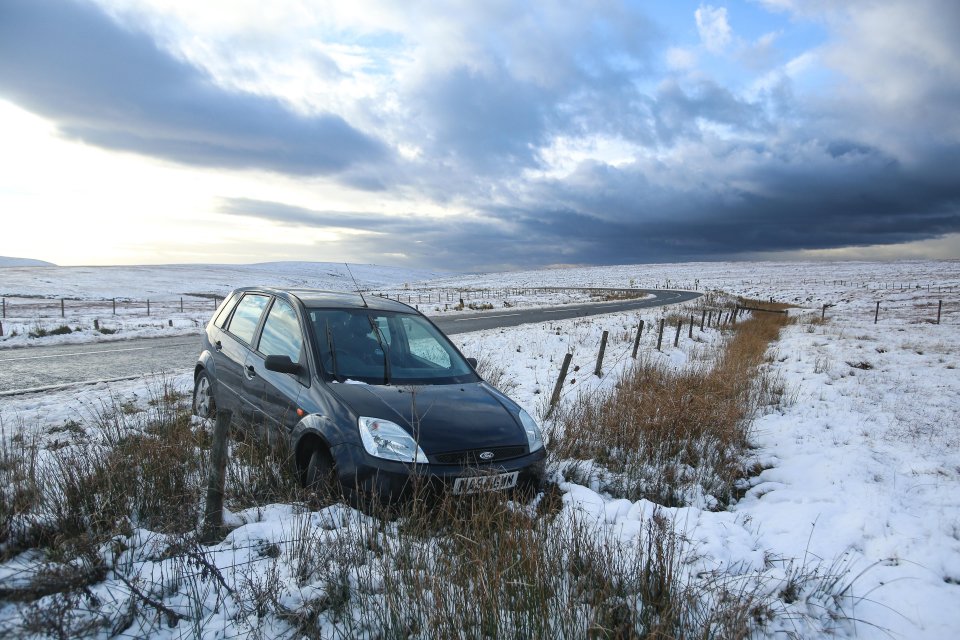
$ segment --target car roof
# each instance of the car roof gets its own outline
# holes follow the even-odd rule
[[[285,289],[270,287],[243,287],[236,292],[261,292],[273,294],[287,294],[300,300],[306,308],[362,309],[367,308],[382,311],[392,311],[406,313],[418,313],[415,309],[405,304],[375,295],[371,293],[366,293],[362,296],[355,292],[338,291],[303,288],[295,288]]]

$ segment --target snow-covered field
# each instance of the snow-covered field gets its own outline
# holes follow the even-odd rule
[[[351,265],[349,273],[344,264],[291,262],[248,265],[182,265],[93,267],[0,267],[0,295],[4,306],[0,348],[168,336],[199,333],[219,300],[236,287],[254,285],[349,290],[361,289],[412,304],[428,315],[454,314],[461,299],[465,305],[459,312],[494,308],[544,306],[597,300],[599,294],[590,288],[670,288],[725,291],[760,299],[772,298],[811,307],[826,304],[842,304],[848,309],[884,301],[883,318],[887,318],[889,306],[926,305],[928,317],[935,317],[937,300],[944,299],[946,313],[957,314],[960,288],[956,262],[842,263],[686,263],[573,268],[484,274],[453,275],[372,265]],[[48,333],[68,326],[69,333]]]
[[[842,604],[846,620],[832,620],[816,597],[785,604],[788,615],[770,630],[771,637],[815,637],[827,630],[846,637],[949,639],[960,634],[960,331],[960,261],[884,263],[717,263],[607,267],[462,276],[396,273],[394,279],[353,270],[362,285],[400,291],[561,287],[661,287],[705,289],[796,304],[799,321],[788,327],[772,350],[768,373],[782,381],[788,401],[756,417],[752,430],[758,471],[744,497],[726,511],[710,511],[702,505],[660,509],[689,540],[700,570],[720,570],[772,588],[798,573],[840,576],[841,585],[851,585]],[[578,370],[568,376],[563,403],[579,393],[608,388],[631,363],[632,336],[639,318],[651,325],[663,309],[464,334],[455,338],[462,350],[502,372],[502,386],[533,415],[542,417],[564,353],[571,351]],[[71,391],[0,399],[0,421],[8,437],[12,430],[35,429],[51,444],[69,437],[65,424],[90,422],[106,403],[146,406],[160,384],[155,380],[138,380]],[[69,295],[88,298],[153,294],[224,291],[245,281],[216,269],[186,268],[162,285],[145,271],[125,282],[111,274],[116,286],[92,269]],[[595,522],[601,534],[629,539],[637,536],[656,505],[645,501],[630,503],[563,479],[563,510]],[[641,348],[647,357],[678,368],[698,357],[705,345],[723,338],[710,329],[691,342],[684,331],[680,346],[655,351],[655,334],[645,333]],[[259,521],[236,529],[230,539],[279,540],[294,527],[296,517],[288,507],[260,512]],[[2,291],[58,297],[69,293],[49,275],[51,291],[26,270],[20,270],[14,287],[1,270]],[[226,629],[229,637],[245,631],[225,608],[207,615],[205,632]],[[298,270],[288,281],[289,271],[263,272],[264,279],[286,285],[333,286]],[[602,379],[592,375],[602,330],[611,332]],[[14,580],[28,556],[0,566],[0,586]],[[168,372],[166,383],[189,391],[189,372]],[[0,630],[19,614],[15,605],[0,603]],[[515,304],[546,304],[551,293],[539,293],[534,301],[518,295]],[[157,571],[158,562],[143,558],[144,570]],[[244,562],[235,552],[222,554],[232,563]],[[95,593],[109,593],[109,585],[100,585]],[[827,323],[815,322],[825,311]]]

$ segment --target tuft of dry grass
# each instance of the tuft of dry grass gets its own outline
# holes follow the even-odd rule
[[[293,526],[297,533],[276,561],[294,566],[299,585],[324,584],[323,595],[294,612],[279,604],[286,594],[273,578],[279,571],[261,571],[249,581],[251,607],[262,615],[276,615],[290,623],[296,636],[319,637],[321,628],[337,637],[446,637],[745,638],[767,614],[767,605],[757,591],[705,575],[691,576],[685,571],[693,553],[668,519],[655,512],[645,523],[639,537],[627,541],[590,519],[520,506],[497,495],[479,495],[468,499],[446,496],[431,502],[416,500],[386,514],[374,508],[375,518],[353,516],[348,523],[332,524],[319,535],[309,526]]]
[[[282,434],[278,437],[265,438],[251,435],[252,429],[238,428],[235,433],[239,436],[231,442],[226,471],[226,494],[230,508],[241,509],[275,503],[301,502],[308,498],[306,491],[301,487],[294,454],[289,439]]]
[[[508,395],[518,387],[518,383],[512,378],[504,368],[496,364],[496,362],[485,354],[481,354],[477,359],[477,365],[476,369],[478,374],[491,385]]]
[[[614,494],[633,499],[646,498],[671,507],[706,500],[706,506],[717,507],[732,500],[734,484],[742,474],[742,460],[749,443],[747,425],[759,403],[767,397],[761,366],[770,343],[776,340],[787,319],[779,314],[757,314],[732,326],[733,334],[710,363],[697,362],[681,370],[662,368],[646,358],[620,378],[612,391],[595,395],[582,395],[558,414],[551,440],[551,455],[556,459],[595,460],[612,474],[599,480]]]

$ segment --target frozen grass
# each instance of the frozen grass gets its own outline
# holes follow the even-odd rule
[[[646,357],[621,376],[613,388],[597,393],[580,394],[575,401],[566,405],[555,422],[557,429],[551,441],[551,453],[567,467],[568,475],[583,467],[596,475],[598,465],[607,473],[582,484],[600,483],[609,494],[634,501],[644,498],[666,506],[698,505],[707,508],[720,508],[730,503],[736,482],[746,474],[743,463],[749,443],[749,424],[760,403],[769,400],[770,381],[758,373],[768,348],[787,321],[784,315],[763,313],[731,326],[732,337],[719,346],[708,362],[697,361],[678,369],[661,367]]]

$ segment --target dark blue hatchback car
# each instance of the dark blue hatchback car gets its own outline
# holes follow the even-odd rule
[[[475,373],[475,361],[466,358],[430,320],[406,304],[349,293],[312,290],[282,290],[259,287],[233,290],[207,325],[195,372],[194,413],[209,419],[217,409],[230,411],[235,420],[263,431],[267,437],[288,437],[301,478],[306,486],[339,488],[348,493],[392,500],[403,496],[420,483],[462,494],[536,485],[542,480],[545,452],[540,428],[529,414]]]

